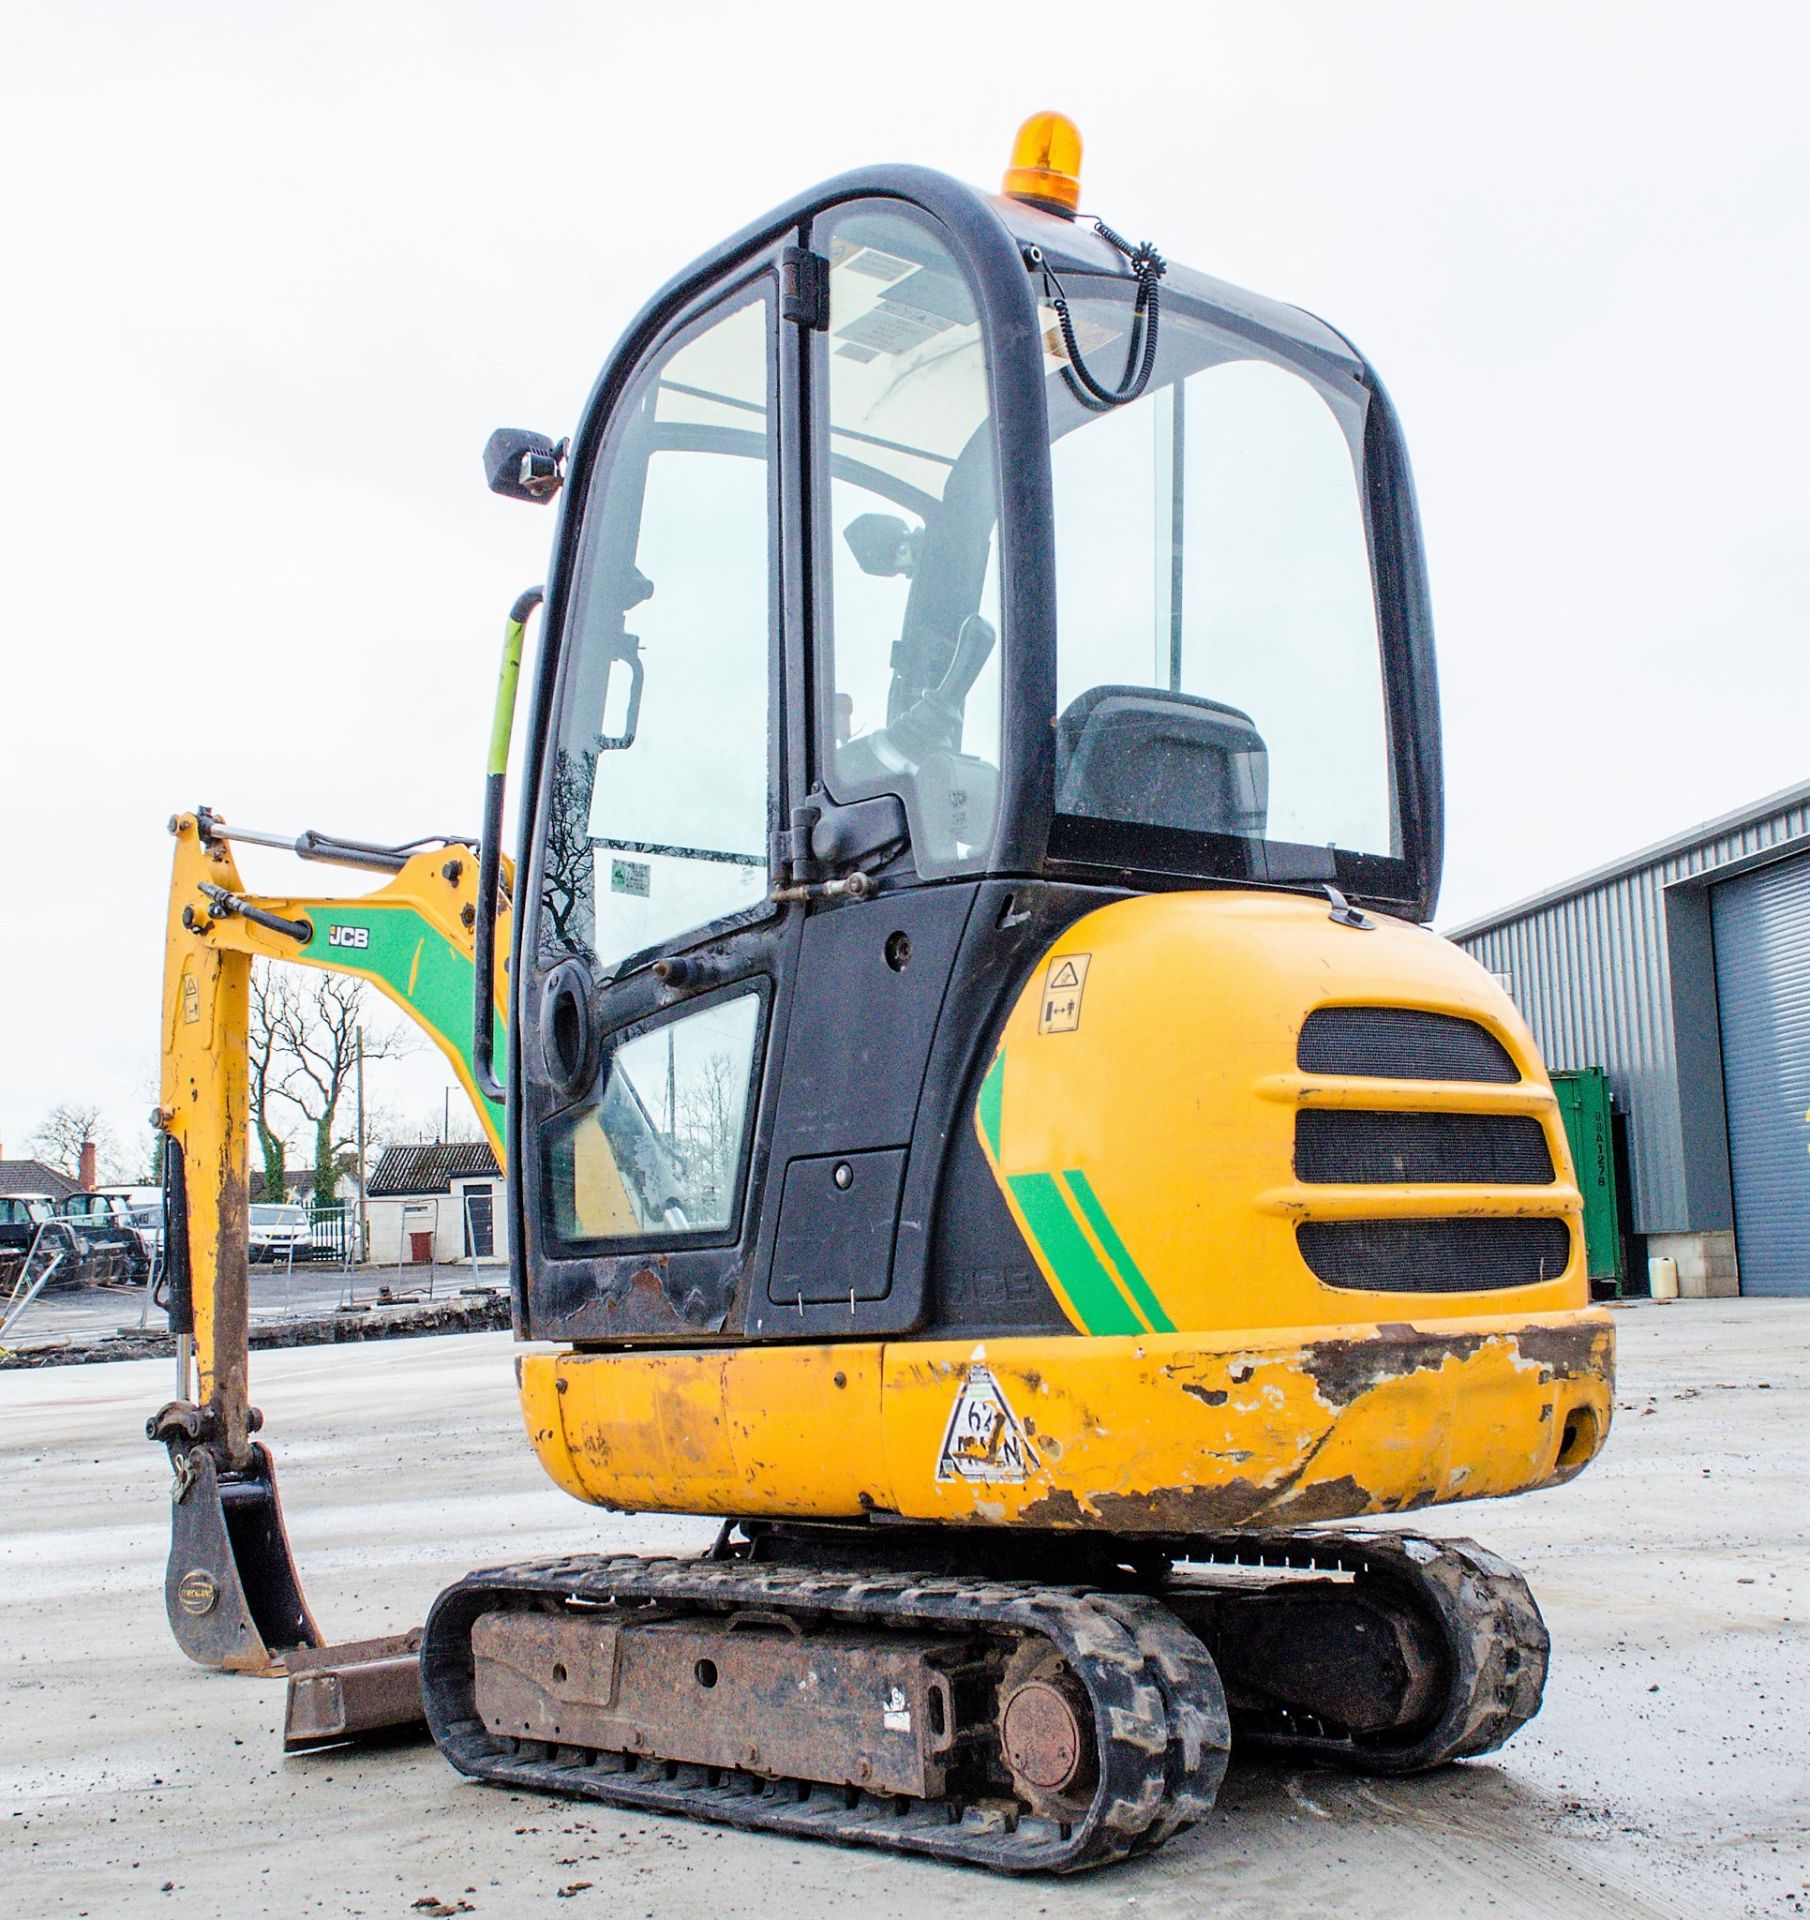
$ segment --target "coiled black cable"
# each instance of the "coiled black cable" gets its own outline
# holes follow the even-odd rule
[[[1061,374],[1071,393],[1088,410],[1104,412],[1136,400],[1144,392],[1153,369],[1157,349],[1160,308],[1159,282],[1166,271],[1166,261],[1148,241],[1134,247],[1097,218],[1093,229],[1125,258],[1137,280],[1124,375],[1117,390],[1107,388],[1087,369],[1077,339],[1066,296],[1057,276],[1045,261],[1040,261],[1068,360]]]

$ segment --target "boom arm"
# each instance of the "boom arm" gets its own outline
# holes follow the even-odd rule
[[[147,1423],[151,1437],[168,1445],[175,1473],[172,1548],[165,1593],[172,1629],[185,1652],[203,1664],[269,1673],[283,1671],[288,1653],[320,1644],[289,1554],[268,1450],[253,1439],[261,1419],[249,1399],[248,1011],[251,963],[258,956],[367,979],[429,1035],[466,1089],[501,1165],[504,1150],[501,1106],[480,1094],[472,1057],[479,877],[476,850],[454,841],[411,854],[304,836],[293,845],[308,858],[393,869],[393,879],[360,898],[252,897],[245,892],[230,843],[237,835],[204,809],[171,821],[176,843],[166,938],[160,1105],[154,1120],[166,1137],[168,1209],[165,1232],[178,1351],[178,1397]],[[499,979],[492,994],[500,1028],[507,983]],[[508,951],[507,912],[502,908],[501,945]],[[505,862],[501,890],[513,879]]]

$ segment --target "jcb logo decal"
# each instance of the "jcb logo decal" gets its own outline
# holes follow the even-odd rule
[[[360,925],[330,925],[327,941],[330,947],[364,949],[369,945],[369,929]]]

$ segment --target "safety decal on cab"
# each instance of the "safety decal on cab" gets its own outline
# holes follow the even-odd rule
[[[1040,1464],[1001,1388],[986,1366],[971,1362],[953,1406],[935,1473],[938,1482],[1022,1483]]]
[[[1040,1035],[1076,1031],[1080,1023],[1084,990],[1091,959],[1091,954],[1057,955],[1048,966],[1039,1005],[1038,1031]]]

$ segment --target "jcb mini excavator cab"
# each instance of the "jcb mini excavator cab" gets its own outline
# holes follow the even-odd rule
[[[577,1497],[614,1508],[720,1514],[729,1525],[708,1561],[579,1560],[472,1575],[436,1603],[421,1656],[429,1723],[454,1764],[483,1778],[1014,1867],[1075,1868],[1154,1844],[1209,1806],[1233,1738],[1371,1770],[1408,1771],[1499,1744],[1538,1707],[1546,1636],[1519,1576],[1475,1547],[1315,1524],[1551,1485],[1587,1465],[1608,1429],[1611,1335],[1585,1284],[1579,1206],[1554,1100],[1527,1030],[1487,973],[1428,931],[1442,848],[1433,646],[1413,493],[1394,410],[1362,355],[1321,321],[1181,268],[1077,218],[1079,140],[1062,120],[1027,124],[1002,197],[905,167],[841,177],[742,232],[655,297],[609,362],[570,445],[504,430],[486,452],[496,490],[559,505],[540,669],[530,704],[508,1002],[507,1133],[514,1299],[525,1420],[544,1467]],[[488,1084],[489,972],[480,917],[478,1077]],[[480,901],[491,901],[502,757],[496,748]]]

